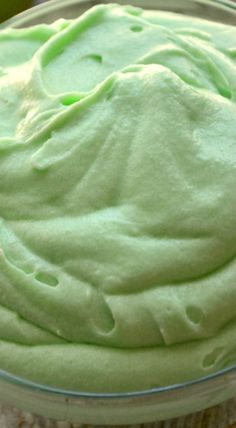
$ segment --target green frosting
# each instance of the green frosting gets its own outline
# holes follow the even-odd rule
[[[209,374],[236,362],[236,104],[236,28],[170,13],[145,11],[128,6],[101,5],[91,9],[81,17],[73,21],[60,20],[50,26],[42,25],[20,30],[7,28],[0,33],[0,368],[33,381],[64,388],[96,392],[117,392],[139,390],[187,381]]]

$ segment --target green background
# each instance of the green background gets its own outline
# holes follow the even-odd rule
[[[16,14],[21,12],[29,7],[33,6],[34,3],[37,3],[32,0],[0,0],[0,22],[1,22],[7,19]]]

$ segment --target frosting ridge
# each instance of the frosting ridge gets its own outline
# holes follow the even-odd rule
[[[93,8],[74,21],[60,21],[49,26],[42,25],[23,30],[5,29],[0,34],[0,47],[8,40],[10,48],[7,63],[2,66],[0,78],[0,303],[0,368],[35,381],[64,388],[102,392],[115,392],[137,390],[181,382],[200,377],[234,363],[236,356],[235,261],[236,247],[236,137],[235,122],[236,66],[232,53],[232,42],[236,37],[236,30],[232,27],[168,13],[144,11],[134,8],[115,5],[101,5]],[[30,53],[14,56],[20,44]],[[109,386],[104,378],[104,372],[109,373]]]

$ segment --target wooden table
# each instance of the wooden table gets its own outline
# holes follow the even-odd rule
[[[129,426],[123,426],[127,428],[236,428],[236,399],[235,399],[199,413],[182,418],[161,422]],[[4,409],[0,407],[0,428],[92,428],[91,425],[72,424],[68,422],[57,422],[50,420],[46,420],[40,417],[34,416],[26,413],[22,413],[16,410]]]

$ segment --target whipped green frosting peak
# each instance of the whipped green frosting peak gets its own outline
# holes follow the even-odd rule
[[[96,6],[74,21],[60,20],[51,25],[40,25],[25,29],[6,28],[0,32],[0,368],[33,381],[64,388],[96,392],[120,392],[145,389],[192,380],[236,363],[236,102],[236,29],[225,25],[165,12],[146,11],[128,6],[111,5]]]

